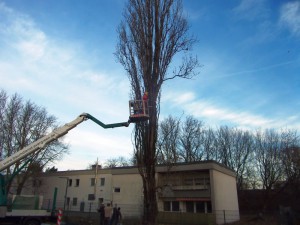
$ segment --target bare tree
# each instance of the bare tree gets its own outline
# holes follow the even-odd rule
[[[109,159],[104,163],[104,167],[106,168],[123,167],[132,165],[131,163],[131,159],[125,159],[127,158],[120,156],[122,157],[113,158]]]
[[[231,152],[233,142],[232,141],[232,135],[231,128],[230,128],[227,126],[221,126],[220,128],[216,130],[215,135],[216,139],[215,143],[217,152],[216,159],[219,162],[229,167],[230,167],[232,158],[231,156],[232,150]]]
[[[183,15],[183,10],[181,1],[167,0],[129,0],[124,12],[124,19],[121,23],[118,29],[119,41],[117,45],[116,56],[118,60],[124,67],[127,72],[130,82],[132,90],[132,97],[136,99],[141,99],[141,95],[146,90],[149,94],[149,121],[137,124],[134,131],[134,149],[143,183],[144,193],[144,222],[150,224],[154,224],[157,212],[155,173],[158,120],[160,109],[160,98],[162,85],[166,80],[170,80],[176,77],[186,78],[190,78],[195,75],[194,71],[198,64],[198,59],[187,54],[191,49],[196,40],[188,35],[188,25],[187,21]],[[170,65],[175,55],[182,54],[183,58],[182,64],[175,68],[170,73]]]
[[[3,106],[0,126],[2,158],[8,157],[22,149],[28,145],[44,136],[52,129],[56,128],[56,117],[48,115],[45,109],[37,106],[30,101],[24,102],[20,96],[15,93],[11,98],[7,98],[7,100],[1,107]],[[21,172],[23,176],[17,176],[17,193],[19,195],[25,182],[28,178],[43,169],[48,164],[60,159],[67,151],[67,146],[61,141],[58,140],[51,143],[41,151],[33,153],[6,169],[6,179],[8,180],[13,174],[17,174],[18,169],[20,174]],[[7,191],[10,188],[11,182],[8,182],[7,187]]]
[[[266,130],[263,132],[257,131],[255,138],[256,148],[256,160],[257,166],[262,183],[263,188],[269,190],[272,188],[275,183],[281,179],[283,174],[283,170],[281,158],[281,148],[280,137],[278,133],[274,130]]]
[[[7,96],[6,92],[4,90],[0,90],[0,127],[3,127],[4,123],[3,116],[4,118],[4,111],[8,96],[7,98]],[[4,159],[3,158],[3,154],[4,140],[4,130],[0,129],[0,160]]]
[[[237,177],[237,185],[238,189],[242,189],[242,188],[246,181],[245,178],[250,175],[251,168],[252,154],[254,147],[253,140],[253,136],[250,132],[237,129],[234,129],[232,133],[233,137],[233,145],[232,152],[231,156],[232,156],[231,164],[230,166],[235,170]]]
[[[203,143],[204,159],[209,160],[214,160],[218,157],[216,157],[216,152],[217,152],[215,148],[215,133],[213,129],[209,127],[207,128],[205,128],[203,132]]]
[[[255,137],[255,146],[256,144],[255,154],[256,168],[257,168],[260,180],[262,183],[262,188],[265,189],[263,210],[267,208],[269,201],[271,197],[271,190],[277,182],[283,178],[283,169],[281,157],[281,142],[279,133],[274,130],[265,130],[264,132],[260,131],[257,131]]]
[[[250,181],[250,177],[253,178],[253,170],[251,169],[252,165],[252,152],[254,151],[253,136],[251,132],[241,130],[237,128],[231,128],[227,126],[222,126],[216,131],[215,144],[215,150],[217,153],[216,160],[225,165],[229,167],[235,171],[237,176],[237,186],[240,190],[246,181]]]
[[[203,146],[203,133],[204,127],[203,122],[198,120],[192,116],[187,116],[184,122],[181,127],[181,129],[179,141],[179,154],[181,158],[184,162],[193,162],[202,160],[204,155]]]
[[[286,181],[290,182],[294,182],[300,179],[300,141],[299,136],[298,136],[296,131],[290,130],[283,130],[281,133],[281,146],[282,152],[281,150],[282,157],[281,157],[283,165],[284,170],[284,174]]]
[[[163,164],[168,164],[177,163],[179,159],[178,150],[178,141],[180,129],[179,130],[180,124],[180,119],[175,118],[171,116],[169,116],[164,120],[160,123],[157,147],[157,162]]]

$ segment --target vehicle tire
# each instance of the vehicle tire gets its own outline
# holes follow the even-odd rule
[[[41,222],[37,219],[29,219],[23,222],[25,223],[22,224],[27,225],[41,225]]]

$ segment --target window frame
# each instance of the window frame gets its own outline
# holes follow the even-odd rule
[[[75,187],[79,187],[80,181],[80,179],[76,179],[75,182]]]

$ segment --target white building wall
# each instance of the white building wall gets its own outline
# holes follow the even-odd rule
[[[238,198],[237,193],[236,182],[236,178],[223,173],[216,170],[211,170],[211,174],[212,186],[211,190],[213,209],[216,214],[216,220],[217,224],[222,224],[236,221],[240,219],[239,214]]]
[[[80,202],[93,202],[94,206],[93,207],[94,210],[97,209],[99,203],[99,199],[102,198],[104,204],[111,203],[113,195],[112,188],[112,174],[98,174],[97,178],[97,182],[95,186],[91,186],[91,179],[96,176],[92,173],[88,175],[80,175],[54,176],[43,176],[36,179],[41,180],[41,185],[37,188],[30,187],[22,189],[22,194],[34,194],[32,189],[35,189],[35,192],[41,195],[43,195],[45,200],[49,199],[53,199],[55,188],[57,188],[57,206],[62,207],[64,203],[65,199],[65,195],[67,191],[67,197],[70,198],[70,202],[72,203],[73,199],[77,197],[77,206],[69,208],[79,208]],[[95,194],[95,200],[90,201],[88,198],[89,194]],[[100,181],[101,178],[105,178],[105,183],[102,187]],[[68,182],[66,181],[72,179],[72,184],[70,187]],[[76,185],[76,179],[79,179],[79,186]],[[29,185],[32,183],[30,180]]]
[[[113,191],[116,188],[120,188],[120,192],[113,192],[112,199],[113,205],[117,204],[117,206],[121,208],[122,215],[124,218],[129,217],[139,217],[142,215],[143,209],[143,191],[142,180],[140,174],[122,174],[118,175],[113,175],[112,182]]]
[[[116,204],[141,204],[143,201],[143,197],[142,180],[140,175],[138,174],[125,174],[127,175],[121,174],[123,175],[114,175],[113,178],[113,188],[118,187],[120,188],[120,192],[114,192],[113,195],[113,203]]]
[[[72,180],[72,186],[67,186],[67,196],[72,201],[74,197],[77,198],[77,207],[70,206],[70,210],[75,211],[79,211],[79,206],[81,202],[85,202],[85,206],[84,211],[88,212],[90,210],[89,206],[93,205],[90,212],[96,212],[100,198],[103,199],[103,203],[107,206],[107,203],[117,204],[121,209],[123,216],[138,216],[142,215],[143,207],[143,186],[141,177],[136,168],[117,168],[115,169],[102,169],[98,171],[96,187],[96,198],[93,202],[88,200],[88,195],[94,193],[94,186],[91,185],[91,179],[95,177],[95,171],[90,170],[76,171],[64,171],[53,173],[43,174],[35,179],[42,179],[40,187],[36,188],[32,187],[32,181],[29,181],[28,188],[23,190],[23,194],[39,194],[44,196],[44,199],[53,199],[53,195],[55,187],[58,189],[57,196],[57,207],[62,208],[65,199],[65,195],[67,178]],[[210,162],[205,163],[182,165],[173,168],[174,171],[180,173],[182,172],[209,171],[210,175],[211,196],[212,210],[217,213],[216,218],[218,224],[227,223],[234,221],[239,220],[239,212],[236,185],[236,180],[234,172],[216,163]],[[158,197],[158,207],[159,211],[163,211],[163,201]],[[185,202],[180,202],[180,209],[185,212]],[[156,170],[160,172],[167,172],[166,168],[160,167]],[[100,182],[100,178],[105,178],[105,185],[101,187]],[[80,179],[79,187],[76,187],[76,179]],[[114,192],[115,188],[120,188],[120,192]],[[158,178],[157,173],[155,178]]]

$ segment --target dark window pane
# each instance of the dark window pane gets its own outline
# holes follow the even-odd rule
[[[93,194],[88,194],[88,200],[93,201],[91,200],[95,200],[95,195]]]
[[[72,205],[75,206],[77,206],[77,198],[73,198],[72,204],[73,203]]]
[[[172,211],[179,211],[179,202],[177,201],[173,201],[172,204]]]
[[[105,178],[100,178],[100,186],[104,186],[105,184]]]
[[[211,213],[212,212],[212,208],[210,200],[209,202],[206,202],[207,206],[207,213]]]
[[[205,213],[205,202],[196,202],[196,212],[199,213]]]
[[[192,186],[193,184],[193,179],[191,178],[186,178],[185,180],[184,178],[183,184],[188,186]]]
[[[194,202],[188,201],[190,202],[186,202],[186,212],[189,212],[193,213],[194,211]]]
[[[91,178],[91,186],[95,186],[95,178]]]

